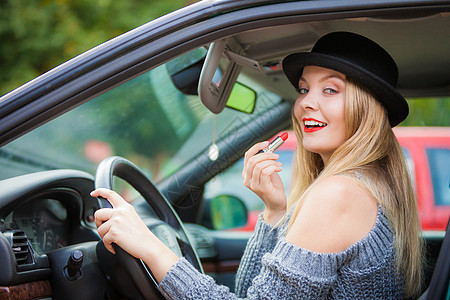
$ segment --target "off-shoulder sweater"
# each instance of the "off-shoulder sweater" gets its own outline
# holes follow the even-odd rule
[[[394,263],[394,250],[393,246],[394,236],[390,223],[380,208],[375,224],[367,236],[341,252],[337,253],[319,253],[300,248],[286,241],[283,236],[279,234],[279,230],[264,222],[260,216],[256,226],[254,234],[249,240],[236,276],[236,293],[231,293],[228,287],[217,285],[211,277],[200,273],[183,257],[173,266],[160,283],[159,290],[168,299],[237,299],[241,298],[256,299],[402,299],[402,278],[396,274]]]

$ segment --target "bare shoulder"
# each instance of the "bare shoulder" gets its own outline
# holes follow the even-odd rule
[[[376,200],[368,190],[350,178],[343,176],[333,176],[320,182],[313,186],[306,196],[304,203],[300,211],[287,235],[286,240],[298,246],[315,252],[330,253],[341,252],[367,235],[373,227],[375,223],[377,215],[378,207]]]

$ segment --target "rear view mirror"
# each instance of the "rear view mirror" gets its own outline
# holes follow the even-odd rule
[[[247,209],[244,203],[239,199],[230,195],[220,195],[206,201],[203,210],[201,218],[201,224],[209,229],[220,230],[233,229],[245,226],[247,223]]]
[[[171,61],[166,64],[167,71],[173,83],[178,90],[184,94],[189,95],[198,95],[198,87],[200,75],[205,59],[207,52],[206,48],[198,48],[175,59]]]

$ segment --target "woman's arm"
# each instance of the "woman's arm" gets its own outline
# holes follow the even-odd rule
[[[232,294],[226,286],[217,285],[211,277],[200,273],[184,259],[177,262],[160,284],[159,289],[167,299],[269,299],[328,299],[336,281],[338,268],[347,258],[347,253],[328,255],[314,253],[297,247],[284,241],[280,241],[272,252],[264,256],[262,260],[262,268],[260,272],[253,280],[250,287],[245,295]]]
[[[259,274],[262,267],[262,258],[264,254],[272,252],[278,240],[279,234],[279,228],[272,226],[264,221],[261,213],[256,224],[254,233],[248,242],[240,263],[236,276],[236,281],[235,292],[238,297],[245,297],[248,289],[251,285],[254,278]]]

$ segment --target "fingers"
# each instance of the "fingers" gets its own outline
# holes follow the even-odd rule
[[[245,154],[244,159],[244,165],[248,162],[249,158],[253,157],[254,156],[260,151],[266,148],[269,144],[269,142],[268,141],[264,141],[256,144],[249,149]]]
[[[272,185],[271,179],[271,175],[282,170],[282,166],[281,163],[273,160],[267,160],[259,163],[254,166],[251,176],[250,185],[251,190],[263,192],[267,189],[270,189]]]
[[[91,196],[94,197],[102,197],[108,200],[114,208],[115,208],[121,205],[127,204],[127,202],[118,194],[114,191],[104,188],[99,188],[91,192]]]
[[[118,208],[106,208],[97,210],[94,215],[95,217],[95,223],[97,227],[97,230],[106,248],[111,252],[115,254],[114,248],[112,246],[113,243],[118,244],[121,239],[123,239],[124,235],[127,235],[127,230],[125,224],[130,224],[130,218],[134,217],[130,215],[129,208],[123,206]]]
[[[250,158],[247,163],[243,172],[244,184],[245,186],[253,191],[258,194],[267,192],[267,191],[272,189],[271,175],[282,170],[282,164],[275,160],[279,157],[277,154],[269,153],[263,153]]]
[[[122,209],[117,208],[124,208],[128,204],[120,195],[113,191],[108,189],[103,188],[99,188],[91,192],[91,197],[102,197],[108,200],[114,208],[105,208],[97,210],[94,215],[95,219],[95,223],[99,234],[107,250],[114,254],[115,252],[112,243],[116,243],[117,232],[117,226],[113,226],[114,223],[117,223],[117,219],[118,215]]]
[[[116,241],[112,238],[113,234],[111,234],[112,222],[113,221],[107,222],[112,219],[111,218],[114,212],[113,209],[108,208],[104,208],[104,209],[97,210],[94,215],[95,217],[95,223],[97,227],[97,230],[107,250],[115,254],[115,252],[112,246],[112,243]]]
[[[272,178],[271,178],[274,173],[280,172],[282,171],[282,167],[281,163],[277,162],[276,163],[276,164],[271,165],[263,169],[260,176],[259,183],[260,188],[265,187],[271,187],[272,185]]]
[[[102,224],[110,219],[113,213],[113,210],[109,208],[103,208],[105,209],[100,209],[96,211],[95,211],[94,215],[96,227],[99,228]]]
[[[244,185],[246,180],[250,180],[254,171],[255,166],[259,165],[260,163],[269,161],[273,162],[277,160],[279,157],[279,155],[271,152],[258,154],[259,155],[252,155],[250,154],[254,153],[256,154],[259,150],[256,149],[260,148],[259,146],[253,149],[257,151],[250,151],[253,147],[245,154],[243,173],[242,174],[242,175],[244,179]],[[265,164],[259,166],[261,170],[262,169],[267,165]]]
[[[116,240],[117,234],[115,234],[114,229],[109,222],[106,222],[98,228],[98,231],[100,235],[107,250],[114,254],[115,254],[114,247],[112,246],[113,242],[117,244]]]
[[[125,201],[122,197],[113,191],[106,189],[98,189],[90,193],[92,197],[104,197],[112,204],[113,208],[105,208],[97,210],[94,215],[98,232],[105,246],[110,252],[115,253],[113,246],[114,243],[135,257],[139,257],[145,250],[142,246],[142,241],[152,236],[150,231],[131,205]]]
[[[107,238],[103,239],[103,242],[107,250],[114,254],[116,254],[113,245],[112,247],[112,242],[107,242],[106,239]]]

